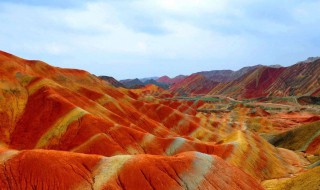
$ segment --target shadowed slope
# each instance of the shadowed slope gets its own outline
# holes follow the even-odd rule
[[[270,190],[284,190],[282,189],[291,190],[299,190],[303,189],[308,190],[316,190],[320,189],[320,166],[317,167],[312,169],[306,172],[292,178],[287,178],[270,180],[263,182],[263,185],[265,189]]]
[[[116,87],[125,87],[125,86],[114,78],[109,76],[99,76],[100,79],[101,77],[101,79],[106,81],[112,85]]]
[[[270,142],[276,146],[277,146],[293,150],[302,151],[313,154],[320,154],[320,121],[319,121],[308,124],[304,124],[299,127],[278,135],[273,137],[270,141]]]

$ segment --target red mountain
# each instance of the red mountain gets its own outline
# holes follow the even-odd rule
[[[4,52],[0,52],[0,189],[153,189],[262,189],[263,181],[269,185],[275,184],[274,179],[290,179],[297,176],[307,183],[310,179],[317,185],[317,181],[304,176],[305,166],[311,163],[299,154],[287,149],[274,147],[253,130],[243,130],[247,126],[256,126],[260,120],[254,116],[262,114],[249,114],[249,108],[237,106],[231,114],[223,112],[218,115],[198,112],[199,108],[211,106],[202,101],[177,101],[169,99],[162,99],[152,95],[162,90],[152,85],[139,89],[116,88],[86,71],[54,67],[40,61],[23,59]],[[260,123],[268,123],[268,128],[261,127],[261,130],[277,129],[273,126],[275,117],[270,117]],[[311,144],[310,152],[318,153],[315,147],[318,141],[308,139],[306,147]],[[315,115],[309,114],[301,122],[307,122]],[[297,123],[289,119],[280,120],[290,123]],[[252,121],[245,124],[245,120]],[[270,114],[264,114],[267,118]]]
[[[224,84],[223,83],[213,88],[209,94],[216,94],[228,96],[236,98],[252,98],[268,96],[300,96],[304,95],[311,96],[320,96],[320,59],[311,62],[302,62],[289,67],[274,68],[268,67],[259,67],[239,78],[231,82]]]
[[[270,96],[320,96],[320,77],[318,73],[320,73],[320,59],[310,59],[307,61],[298,63],[289,67],[271,66],[263,66],[259,65],[251,67],[245,67],[237,71],[224,70],[218,71],[209,71],[196,73],[189,76],[171,86],[169,90],[171,93],[179,95],[197,95],[201,94],[216,95],[221,95],[239,99],[246,98],[254,98]]]
[[[210,92],[214,87],[220,83],[225,82],[229,82],[234,80],[255,69],[262,66],[258,65],[257,66],[247,67],[245,67],[237,71],[225,70],[221,70],[205,71],[192,74],[189,76],[187,76],[176,82],[170,86],[170,92],[177,95],[195,95],[206,94]]]
[[[170,92],[177,95],[191,95],[206,94],[210,92],[212,88],[213,88],[219,83],[210,80],[203,75],[199,74],[193,74],[174,84],[169,88]]]
[[[173,78],[171,78],[167,76],[163,76],[157,79],[157,82],[159,82],[167,84],[174,84],[179,82],[185,78],[187,76],[179,75]]]

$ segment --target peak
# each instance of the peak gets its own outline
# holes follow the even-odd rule
[[[297,64],[306,63],[310,63],[314,62],[318,60],[320,60],[320,57],[318,56],[314,57],[308,57],[306,60],[297,62]]]
[[[304,62],[310,63],[308,62],[313,62],[320,59],[320,57],[318,56],[316,57],[308,57]]]
[[[0,56],[4,56],[11,59],[23,59],[19,57],[4,51],[0,50]]]
[[[158,79],[169,79],[171,78],[166,75],[163,76],[162,76]]]
[[[19,57],[17,56],[12,54],[4,51],[2,50],[0,50],[0,55],[3,55],[13,57]]]
[[[8,55],[13,56],[13,55],[4,51],[0,50],[0,54],[3,55]]]
[[[107,76],[101,75],[103,76],[99,76],[99,78],[103,78],[110,79],[108,78],[113,79],[115,78],[111,76]]]
[[[282,66],[278,64],[274,64],[276,65],[269,65],[269,67],[276,68],[281,68]]]

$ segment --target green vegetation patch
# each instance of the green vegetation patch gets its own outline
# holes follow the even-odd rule
[[[211,97],[197,96],[191,97],[183,96],[179,96],[174,98],[170,98],[168,99],[175,100],[182,100],[193,101],[197,101],[201,100],[207,102],[219,102],[223,100],[217,97]]]
[[[305,124],[299,127],[281,134],[277,135],[276,135],[272,138],[269,139],[269,142],[274,145],[280,147],[298,151],[305,151],[314,138],[320,135],[320,121],[319,121],[308,124]]]
[[[261,122],[262,118],[256,117],[254,118],[249,118],[246,122],[247,129],[251,131],[257,132],[261,129],[262,125],[261,127]]]

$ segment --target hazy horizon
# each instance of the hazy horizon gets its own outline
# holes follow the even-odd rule
[[[277,65],[288,66],[311,57],[320,56],[319,26],[320,16],[318,9],[320,1],[307,0],[303,2],[296,0],[291,1],[286,0],[281,3],[277,1],[229,0],[158,0],[90,1],[76,0],[48,2],[37,0],[26,1],[10,0],[0,1],[0,49],[24,58],[41,60],[59,67],[84,69],[96,75],[107,75],[119,79],[157,77],[165,75],[172,77],[182,74],[187,75],[195,72],[215,70],[237,70],[246,66],[261,65]]]

